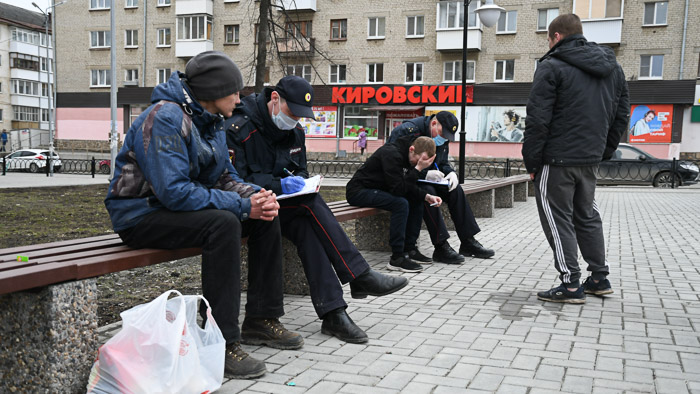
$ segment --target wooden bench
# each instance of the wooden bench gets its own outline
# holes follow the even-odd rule
[[[48,391],[53,392],[84,392],[90,368],[97,353],[97,277],[110,273],[200,255],[200,247],[174,250],[146,249],[134,250],[125,245],[115,233],[101,236],[65,241],[0,249],[0,392]],[[349,206],[345,200],[327,204],[359,250],[390,251],[388,240],[390,213],[378,209]],[[527,198],[527,189],[523,192],[518,185],[527,183],[523,176],[468,183],[462,187],[467,195],[480,197],[470,202],[475,212],[481,212],[480,204],[495,207],[509,206],[495,201]],[[285,294],[309,294],[304,273],[294,245],[283,239],[285,279]],[[246,262],[247,250],[244,244],[242,255],[242,282],[246,283]],[[29,257],[27,262],[17,261],[18,255]]]

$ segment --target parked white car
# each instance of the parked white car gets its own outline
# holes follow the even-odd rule
[[[49,156],[49,151],[42,149],[23,149],[11,153],[5,157],[6,169],[8,171],[28,171],[34,173],[44,170],[47,164],[47,159]],[[54,172],[59,172],[61,168],[62,164],[60,159],[56,152],[53,152],[52,158],[53,168]]]

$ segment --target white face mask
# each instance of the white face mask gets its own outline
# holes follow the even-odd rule
[[[273,113],[271,117],[275,125],[281,130],[291,130],[295,128],[298,122],[281,111],[281,106],[279,107],[279,111],[277,115],[274,114],[274,105],[273,108]],[[278,100],[278,106],[281,104]]]

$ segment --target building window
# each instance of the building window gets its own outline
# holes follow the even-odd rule
[[[138,30],[125,30],[125,48],[137,48],[138,46]]]
[[[368,20],[368,39],[383,39],[385,36],[385,17],[370,17]]]
[[[538,14],[537,31],[544,31],[548,30],[548,27],[552,20],[556,18],[559,14],[558,8],[552,8],[548,9],[542,9],[538,10]]]
[[[495,71],[494,82],[510,82],[514,81],[514,66],[515,60],[497,60],[495,63]]]
[[[330,40],[347,40],[347,19],[338,19],[336,20],[331,20],[331,29]]]
[[[157,6],[160,7],[166,7],[171,5],[171,0],[158,0],[157,2]]]
[[[462,61],[449,61],[444,63],[443,82],[450,83],[462,83]],[[474,82],[475,61],[467,61],[467,71],[466,82]]]
[[[111,7],[111,0],[90,0],[90,10],[99,10],[110,9]]]
[[[644,21],[643,25],[666,25],[667,23],[668,2],[665,1],[661,2],[652,2],[644,4]]]
[[[49,95],[50,90],[49,88],[49,84],[45,83],[42,83],[41,85],[42,93],[42,97],[48,97]]]
[[[296,22],[287,22],[285,28],[285,38],[289,39],[292,38],[302,39],[303,38],[312,36],[312,21],[298,21]]]
[[[41,121],[44,122],[48,122],[49,120],[49,113],[48,109],[41,109]]]
[[[40,41],[40,37],[39,33],[14,27],[11,30],[11,40],[16,41],[23,42],[35,45],[39,45]]]
[[[137,8],[138,6],[138,0],[125,0],[125,8]]]
[[[4,110],[0,109],[0,122],[4,121],[3,120],[3,111]]]
[[[310,84],[311,80],[311,65],[287,65],[287,71],[286,75],[293,75],[301,77],[308,81]]]
[[[48,35],[48,36],[44,33],[40,33],[40,42],[41,46],[47,46],[51,47],[51,35]]]
[[[126,69],[125,72],[125,82],[130,83],[138,83],[138,69]]]
[[[38,71],[40,66],[39,57],[18,53],[10,52],[10,68],[17,68],[29,70]]]
[[[160,47],[170,47],[171,45],[171,29],[169,28],[158,28],[157,31],[157,46]]]
[[[91,80],[90,87],[109,87],[111,82],[110,71],[109,69],[103,69],[101,70],[91,70]]]
[[[225,25],[225,44],[239,44],[239,25]]]
[[[367,65],[367,83],[384,83],[383,74],[383,63],[371,63]]]
[[[39,96],[39,83],[34,81],[22,80],[14,79],[11,80],[12,88],[12,93],[17,94],[35,96]]]
[[[13,106],[14,120],[18,121],[39,122],[39,108],[34,107],[20,106]]]
[[[663,67],[664,55],[642,55],[641,58],[639,78],[642,79],[663,79]]]
[[[463,1],[439,1],[437,6],[438,8],[438,30],[453,29],[462,29],[464,25],[464,16]],[[476,13],[474,12],[478,7],[480,1],[472,1],[469,5],[469,14],[468,27],[476,27],[477,25]]]
[[[517,11],[506,11],[500,13],[500,15],[497,26],[497,33],[507,33],[509,34],[516,33],[517,25]]]
[[[110,47],[111,43],[111,37],[109,31],[90,31],[90,48],[106,48]]]
[[[162,69],[157,69],[158,80],[158,84],[166,83],[169,78],[171,75],[171,69],[169,68],[160,68]]]
[[[405,83],[421,83],[423,80],[423,63],[407,62],[405,72]]]
[[[406,37],[410,38],[419,37],[424,37],[424,16],[407,16],[407,22]]]
[[[41,58],[40,59],[40,63],[41,71],[45,72],[47,71],[52,72],[52,65],[53,59],[48,59],[44,57],[43,57]]]
[[[338,84],[342,84],[346,83],[346,65],[330,65],[330,83]]]
[[[181,16],[177,18],[177,40],[211,40],[212,17],[208,15],[202,15],[198,16]]]
[[[578,15],[583,20],[590,19],[618,18],[622,16],[622,6],[623,0],[574,0],[574,13]]]

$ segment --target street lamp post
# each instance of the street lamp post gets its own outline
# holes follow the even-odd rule
[[[53,166],[54,148],[53,144],[54,140],[55,112],[54,106],[55,100],[51,100],[55,95],[55,88],[54,83],[56,75],[54,70],[54,80],[51,79],[49,63],[55,64],[55,61],[50,61],[49,42],[48,28],[49,24],[50,10],[61,4],[65,3],[65,0],[50,6],[43,10],[34,2],[31,3],[35,7],[45,16],[45,23],[44,21],[46,40],[46,65],[47,85],[51,91],[47,91],[48,101],[49,144],[49,156],[48,160],[49,166],[49,176],[53,176]],[[55,40],[54,42],[53,49],[55,55]],[[52,36],[55,34],[52,27]],[[51,18],[52,22],[56,18]]]
[[[469,6],[473,0],[464,0],[463,9],[464,20],[463,23],[463,49],[462,72],[462,92],[463,96],[461,100],[459,156],[459,182],[463,184],[465,177],[465,158],[466,136],[466,114],[467,90],[466,80],[467,74],[468,35],[469,19]],[[475,12],[484,26],[489,27],[493,26],[498,20],[500,13],[505,9],[493,4],[493,0],[486,0],[485,4],[476,9]]]

